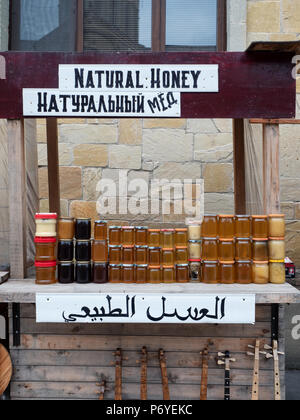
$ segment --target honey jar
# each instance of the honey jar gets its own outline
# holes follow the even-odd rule
[[[162,264],[168,266],[174,265],[175,261],[175,255],[174,250],[173,248],[167,249],[162,249],[161,253],[162,259]]]
[[[109,245],[108,250],[109,248],[109,260],[110,264],[121,264],[122,260],[122,249],[121,245]]]
[[[201,225],[197,223],[193,223],[191,221],[188,225],[188,240],[201,240]]]
[[[148,246],[151,247],[160,247],[160,230],[158,229],[148,229]]]
[[[161,244],[162,248],[174,248],[175,244],[175,230],[173,229],[162,229],[161,232]]]
[[[69,284],[74,283],[75,278],[74,265],[73,261],[69,261],[67,262],[59,262],[57,263],[58,273],[58,282],[62,284]]]
[[[220,261],[219,266],[219,282],[223,284],[231,284],[235,283],[235,262],[233,261]]]
[[[122,281],[122,265],[120,264],[109,264],[109,272],[108,270],[109,278],[109,282],[112,283],[121,283]]]
[[[218,227],[219,225],[218,235],[220,238],[227,239],[233,239],[235,234],[235,219],[233,215],[219,215],[219,220]]]
[[[50,237],[35,237],[35,241],[36,251],[35,261],[39,262],[54,261],[56,260],[56,238]]]
[[[258,261],[267,261],[269,258],[268,244],[268,240],[258,239],[253,239],[252,244],[252,252],[253,260]]]
[[[148,266],[148,283],[155,283],[153,284],[161,283],[162,279],[161,267],[159,266]]]
[[[218,250],[219,260],[224,262],[229,261],[234,261],[235,257],[235,243],[233,240],[220,238],[218,244]]]
[[[203,283],[214,284],[219,283],[218,266],[218,262],[216,261],[203,261],[202,264],[202,281]]]
[[[187,246],[188,238],[188,232],[187,228],[176,228],[175,231],[175,246],[179,247],[182,246]]]
[[[275,239],[271,239],[268,241],[269,255],[269,259],[272,260],[284,260],[285,258],[285,243],[284,238],[273,238]]]
[[[277,284],[283,284],[286,282],[285,273],[285,265],[284,260],[282,261],[274,261],[270,260],[269,267],[270,283]]]
[[[108,238],[108,232],[107,225],[107,221],[101,220],[97,220],[99,221],[95,221],[94,226],[94,239],[97,240],[101,241],[109,239]]]
[[[252,244],[250,238],[237,238],[235,244],[235,258],[237,261],[242,260],[251,260],[252,258]]]
[[[74,258],[74,245],[73,240],[60,240],[58,243],[58,260],[61,261],[72,261]]]
[[[201,259],[201,250],[202,242],[197,240],[189,240],[188,243],[188,251],[189,259]]]
[[[253,215],[252,218],[252,234],[253,238],[260,239],[267,239],[268,237],[268,219],[266,215]]]
[[[268,220],[268,225],[269,231],[268,233],[270,238],[274,238],[283,237],[285,236],[285,215],[283,214],[270,214]]]
[[[121,245],[121,227],[119,226],[110,226],[109,229],[109,244],[112,245]]]
[[[134,246],[123,246],[122,249],[122,263],[128,265],[130,265],[134,263],[134,250],[135,252]]]
[[[204,215],[202,224],[201,229],[201,233],[202,237],[212,238],[216,238],[218,235],[218,216],[216,215]]]
[[[179,283],[185,283],[189,282],[190,278],[189,277],[189,264],[176,264],[175,269],[176,267],[176,282]]]
[[[92,281],[92,266],[91,262],[83,261],[77,261],[75,267],[75,282],[80,284],[84,284],[91,283]]]
[[[250,238],[251,236],[251,217],[248,215],[236,215],[235,218],[235,236],[239,238]]]
[[[176,277],[175,272],[174,265],[170,265],[172,266],[163,266],[162,269],[162,279],[163,283],[172,283],[176,282]]]
[[[135,279],[134,274],[134,266],[133,264],[127,265],[128,264],[123,264],[122,269],[122,279],[123,283],[134,283]]]
[[[189,254],[188,247],[184,246],[177,246],[175,249],[175,263],[178,264],[188,264],[189,256]],[[200,256],[201,254],[201,249],[200,251]]]
[[[135,228],[131,226],[123,226],[121,230],[122,232],[122,237],[121,241],[123,246],[133,246],[135,243]]]
[[[202,260],[211,261],[217,261],[218,259],[218,243],[217,238],[203,238],[202,243]]]
[[[135,228],[135,245],[140,246],[146,246],[147,244],[147,239],[148,227],[141,226]]]
[[[79,241],[80,240],[76,241],[75,250],[75,257],[77,261],[81,261],[83,262],[90,261],[91,259],[91,241],[81,240]]]
[[[74,218],[60,218],[58,221],[58,239],[61,240],[73,240],[75,232],[75,223]]]
[[[136,264],[140,265],[144,265],[148,263],[148,247],[146,246],[135,246],[135,256],[134,260]]]
[[[237,261],[236,264],[236,283],[243,284],[248,284],[252,283],[252,266],[251,261]]]
[[[103,284],[108,282],[108,263],[96,262],[94,262],[93,267],[93,274],[92,279],[93,283],[99,284]]]
[[[87,218],[79,218],[75,220],[75,236],[76,240],[90,240],[91,238],[91,219]]]
[[[147,283],[148,267],[148,265],[146,264],[144,265],[136,265],[135,268],[135,283],[142,284]]]
[[[92,260],[95,262],[99,262],[104,263],[108,261],[108,249],[107,240],[94,240],[92,246]]]
[[[49,261],[45,262],[35,262],[36,274],[36,284],[42,285],[46,285],[53,284],[57,282],[56,277],[56,261]]]
[[[253,283],[258,284],[265,284],[269,283],[269,262],[267,261],[253,261],[252,270]]]
[[[159,247],[149,247],[148,250],[148,259],[149,265],[153,266],[157,266],[161,264],[161,248]]]
[[[38,213],[35,215],[36,229],[36,235],[34,236],[41,237],[56,237],[57,234],[56,230],[57,218],[57,214],[55,213]]]

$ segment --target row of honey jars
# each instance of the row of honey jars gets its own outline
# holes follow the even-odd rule
[[[75,219],[73,218],[66,217],[58,219],[58,240],[65,240],[70,241],[74,239],[79,240],[89,240],[91,237],[91,218],[79,218]]]
[[[75,241],[75,248],[73,241],[66,240],[62,240],[58,242],[58,261],[72,261],[74,258],[78,261],[88,261],[92,260],[95,262],[108,262],[108,245],[106,240],[101,241],[95,240],[81,240]]]
[[[37,213],[35,216],[36,225],[35,248],[36,246],[35,260],[36,280],[36,284],[40,284],[43,285],[56,283],[56,235],[57,213]]]
[[[142,264],[158,265],[162,264],[167,265],[171,265],[183,263],[188,263],[188,251],[187,247],[163,248],[159,247],[137,246],[127,246],[109,245],[109,262],[112,264]]]
[[[188,264],[179,264],[170,266],[140,265],[130,264],[132,265],[113,264],[109,264],[109,282],[114,283],[175,283],[173,282],[185,283],[189,281],[189,269]]]
[[[94,282],[100,284],[108,282],[108,263],[102,263],[86,261],[79,261],[75,263],[72,261],[64,262],[58,262],[58,282],[64,284],[74,283],[74,282],[82,284]]]

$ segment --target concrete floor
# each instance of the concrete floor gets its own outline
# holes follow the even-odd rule
[[[289,370],[287,371],[286,372],[286,400],[300,400],[300,370]]]

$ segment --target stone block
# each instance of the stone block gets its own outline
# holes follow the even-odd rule
[[[142,143],[142,120],[140,119],[126,118],[125,119],[121,119],[119,123],[119,144],[136,145],[138,145]]]
[[[256,32],[269,33],[280,32],[280,2],[276,1],[261,1],[257,2],[249,1],[248,4],[247,22],[248,26],[248,32]]]
[[[300,0],[283,0],[281,1],[282,5],[282,14],[283,18],[282,19],[283,31],[286,33],[294,32],[299,34],[300,30]]]
[[[107,166],[108,162],[108,147],[105,145],[87,144],[83,144],[75,147],[73,151],[74,159],[74,164],[81,166],[88,166],[92,167],[94,166],[99,167],[103,167]]]
[[[225,163],[209,163],[204,166],[203,174],[204,182],[204,191],[207,193],[212,193],[233,192],[233,165]]]
[[[143,122],[143,127],[147,129],[156,128],[163,128],[178,129],[185,128],[186,126],[186,119],[174,118],[160,118],[154,119],[150,118],[148,119],[144,119]]]
[[[61,199],[70,199],[72,200],[81,199],[82,195],[82,173],[81,168],[77,167],[59,167],[60,177],[60,193]],[[39,198],[48,198],[48,172],[47,167],[39,168]]]
[[[118,128],[113,125],[108,125],[100,124],[102,125],[86,124],[63,124],[59,126],[59,140],[60,142],[80,144],[87,143],[93,144],[102,143],[117,143],[118,133]]]
[[[101,180],[102,174],[102,169],[96,168],[86,168],[84,169],[83,170],[83,200],[90,201],[97,201],[97,200],[99,196],[99,192],[97,192],[97,185],[100,180]]]
[[[231,133],[219,133],[215,134],[199,134],[195,135],[194,146],[194,159],[198,161],[204,162],[228,162],[232,161],[233,146],[232,135]]]
[[[109,168],[130,169],[141,169],[141,160],[142,156],[141,147],[137,146],[117,145],[112,145],[109,150]]]

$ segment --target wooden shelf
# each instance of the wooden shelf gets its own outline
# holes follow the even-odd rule
[[[300,302],[300,292],[288,283],[281,285],[268,284],[266,285],[254,285],[256,284],[244,285],[237,284],[229,285],[220,284],[214,285],[210,285],[201,283],[173,284],[143,284],[139,285],[135,284],[76,284],[64,285],[60,284],[46,285],[36,285],[34,279],[28,279],[18,280],[8,279],[10,280],[0,286],[0,302],[35,303],[35,297],[36,293],[57,293],[61,294],[68,293],[175,293],[198,294],[256,294],[256,304],[273,303],[293,303]]]

